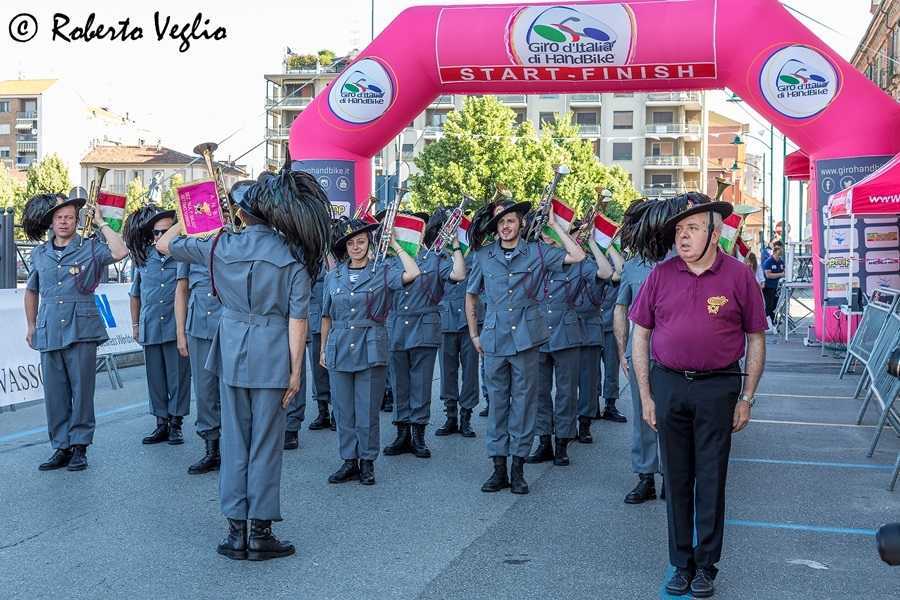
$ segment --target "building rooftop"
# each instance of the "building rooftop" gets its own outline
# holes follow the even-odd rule
[[[97,165],[127,165],[184,166],[196,162],[200,162],[197,156],[187,154],[162,146],[96,146],[81,159],[82,166]],[[233,166],[218,162],[224,173],[243,176],[247,175],[246,171],[238,165]]]
[[[40,95],[58,81],[55,79],[22,79],[20,80],[6,80],[0,81],[0,96],[29,96]]]

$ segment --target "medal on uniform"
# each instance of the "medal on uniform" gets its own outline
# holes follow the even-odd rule
[[[76,275],[80,273],[80,266],[78,265],[74,265],[69,268],[69,273],[72,275]]]

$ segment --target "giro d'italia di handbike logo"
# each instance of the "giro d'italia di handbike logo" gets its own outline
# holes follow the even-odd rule
[[[375,59],[365,58],[352,65],[334,81],[329,93],[328,102],[333,113],[339,118],[349,123],[362,124],[372,122],[384,114],[390,106],[394,96],[394,85],[391,77],[383,65]]]
[[[764,64],[760,74],[760,89],[767,102],[777,111],[785,116],[797,119],[809,118],[823,111],[836,97],[840,87],[839,71],[828,58],[816,50],[805,46],[793,45],[777,50]]]
[[[535,6],[522,8],[511,21],[509,37],[509,54],[515,63],[523,65],[558,66],[589,66],[622,65],[629,63],[635,29],[633,12],[626,4],[605,4],[592,6],[580,5]]]

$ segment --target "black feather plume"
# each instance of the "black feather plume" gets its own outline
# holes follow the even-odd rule
[[[674,240],[670,234],[665,231],[665,223],[671,218],[686,209],[690,199],[686,193],[672,198],[651,200],[647,199],[632,204],[626,211],[623,217],[620,237],[622,245],[630,255],[639,257],[648,262],[657,262],[663,260],[671,250]]]
[[[496,204],[493,202],[488,202],[475,213],[471,219],[471,223],[469,231],[469,243],[471,251],[475,251],[483,246],[488,235],[486,228],[487,224],[491,221]]]
[[[424,231],[423,242],[423,247],[427,249],[432,246],[440,231],[446,221],[449,217],[453,209],[445,207],[438,207],[429,217]]]
[[[123,240],[131,255],[133,263],[140,268],[146,264],[148,247],[154,242],[152,231],[147,226],[151,218],[161,211],[157,206],[145,205],[129,214],[124,221],[122,233]]]
[[[31,241],[42,241],[51,223],[47,218],[49,210],[55,205],[58,199],[66,197],[56,194],[39,194],[29,199],[24,208],[22,218],[22,225],[26,235]]]

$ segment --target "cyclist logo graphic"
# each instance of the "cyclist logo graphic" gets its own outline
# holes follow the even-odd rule
[[[386,68],[377,59],[366,58],[359,61],[337,78],[329,92],[328,103],[335,116],[346,122],[354,124],[366,124],[378,119],[388,110],[393,100],[395,85]]]

